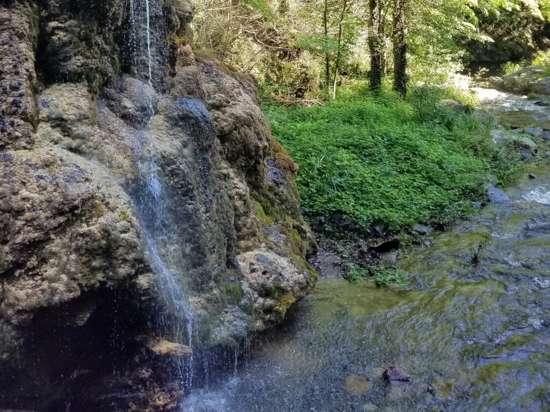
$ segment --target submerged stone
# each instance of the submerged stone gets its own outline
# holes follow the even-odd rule
[[[411,377],[404,371],[398,367],[394,366],[392,366],[384,370],[384,378],[389,382],[409,382],[411,381]]]
[[[346,391],[351,394],[355,396],[359,396],[363,395],[368,392],[369,388],[369,380],[365,376],[357,375],[350,375],[346,377],[344,386]]]
[[[501,204],[504,203],[508,203],[510,200],[509,196],[503,191],[500,189],[494,186],[490,186],[487,190],[487,195],[491,203]]]
[[[429,226],[416,224],[413,228],[413,230],[417,233],[421,235],[425,235],[430,234],[433,230],[433,228]]]
[[[538,137],[539,138],[543,137],[544,131],[542,128],[538,127],[527,127],[525,130],[526,133],[534,137]]]

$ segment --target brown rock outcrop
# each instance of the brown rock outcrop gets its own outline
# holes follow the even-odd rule
[[[316,279],[305,259],[314,244],[300,213],[298,196],[292,179],[297,168],[281,146],[274,142],[256,96],[256,86],[251,79],[227,71],[214,62],[196,60],[190,51],[172,70],[173,76],[155,90],[146,82],[133,78],[128,58],[126,1],[110,0],[80,2],[59,1],[4,2],[0,12],[0,84],[0,320],[0,408],[65,409],[67,401],[80,410],[102,410],[107,403],[117,410],[147,404],[145,393],[164,393],[173,408],[183,388],[165,394],[168,365],[153,356],[141,336],[156,336],[159,342],[168,342],[176,353],[188,352],[170,337],[158,336],[155,315],[163,303],[157,296],[154,265],[150,261],[143,220],[136,206],[143,194],[142,156],[154,159],[158,179],[163,187],[163,234],[157,240],[167,267],[182,281],[196,318],[192,353],[197,357],[214,347],[235,346],[241,339],[281,322],[290,306],[306,294]],[[167,1],[162,3],[169,35],[187,35],[192,10],[187,2]],[[144,393],[120,398],[116,394],[133,387]],[[140,371],[152,370],[146,379]]]

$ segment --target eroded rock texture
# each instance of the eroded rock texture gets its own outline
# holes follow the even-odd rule
[[[289,307],[306,293],[316,278],[305,261],[314,244],[300,213],[297,192],[292,180],[297,168],[282,147],[273,141],[257,100],[254,81],[228,72],[214,62],[196,60],[188,45],[166,43],[166,75],[155,89],[133,76],[127,46],[128,2],[115,0],[78,1],[60,0],[54,1],[10,1],[0,4],[0,301],[0,409],[77,410],[169,410],[175,406],[183,388],[171,387],[163,359],[149,349],[146,342],[162,339],[154,325],[159,300],[154,281],[155,274],[147,256],[142,224],[133,202],[140,189],[139,153],[145,153],[158,164],[158,174],[164,186],[168,232],[160,245],[172,271],[182,279],[197,320],[193,345],[198,358],[213,348],[233,347],[245,338],[282,321]],[[168,37],[189,38],[192,7],[184,0],[161,2]]]
[[[8,148],[30,148],[32,144],[32,136],[36,120],[34,93],[36,87],[35,54],[38,32],[38,9],[33,2],[7,2],[0,5],[0,150]]]

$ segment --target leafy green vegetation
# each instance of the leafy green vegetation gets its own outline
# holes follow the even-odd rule
[[[347,269],[345,276],[346,280],[350,282],[356,282],[360,280],[366,279],[368,276],[368,268],[362,266],[354,265],[350,265]]]
[[[381,266],[369,268],[357,265],[350,265],[347,270],[345,278],[350,282],[356,282],[362,280],[372,279],[377,287],[386,287],[390,286],[405,287],[407,284],[407,278],[405,273],[399,270],[394,268]]]
[[[397,269],[391,268],[381,268],[375,271],[374,279],[375,285],[379,287],[386,287],[392,285],[400,287],[405,287],[407,284],[406,274],[401,271]]]
[[[467,109],[475,102],[450,90],[430,88],[416,88],[404,102],[393,93],[385,92],[376,97],[368,95],[361,84],[342,91],[340,98],[325,106],[303,107],[285,107],[267,103],[265,107],[275,135],[288,150],[300,167],[298,181],[304,210],[308,215],[346,216],[367,231],[375,223],[390,231],[397,231],[420,222],[447,223],[468,210],[472,202],[484,198],[484,186],[493,175],[502,183],[513,173],[516,158],[495,146],[489,136],[489,127]],[[437,103],[444,98],[460,99],[465,106],[451,108]]]
[[[539,52],[535,57],[532,63],[534,65],[532,66],[543,68],[544,70],[543,76],[546,77],[550,76],[550,50],[548,50],[543,52]]]
[[[194,23],[194,49],[219,58],[225,64],[255,77],[263,88],[282,101],[314,101],[331,98],[351,81],[368,77],[373,65],[372,56],[382,56],[379,63],[383,74],[390,76],[396,66],[392,52],[397,28],[406,27],[407,60],[407,77],[412,83],[443,84],[453,80],[456,74],[465,72],[498,74],[503,65],[530,62],[536,54],[549,48],[547,28],[550,23],[550,0],[375,0],[368,2],[349,0],[314,0],[305,2],[294,0],[247,0],[240,2],[225,0],[197,1]],[[404,20],[400,24],[396,12],[403,8]],[[375,44],[380,50],[375,53],[370,48]]]

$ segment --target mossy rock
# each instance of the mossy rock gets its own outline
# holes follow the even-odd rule
[[[540,128],[546,130],[550,130],[550,119],[540,119],[532,113],[518,110],[519,111],[510,111],[500,112],[497,116],[499,122],[504,126],[511,128],[520,129],[524,129],[530,127]]]

